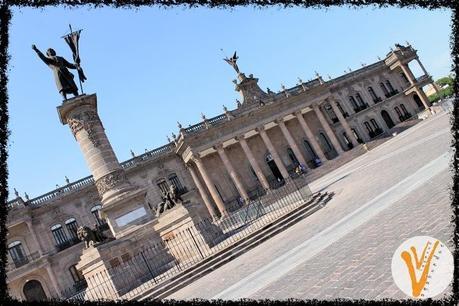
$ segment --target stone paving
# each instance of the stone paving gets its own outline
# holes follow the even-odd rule
[[[450,223],[451,215],[449,188],[452,183],[447,163],[450,143],[449,120],[448,115],[437,115],[400,134],[376,148],[310,184],[311,191],[335,191],[335,197],[325,208],[229,263],[173,294],[170,298],[181,299],[202,298],[211,299],[256,298],[284,299],[289,297],[302,299],[309,298],[329,299],[340,298],[364,298],[368,299],[393,298],[405,298],[404,294],[393,284],[390,267],[393,252],[405,239],[417,235],[428,235],[443,240],[452,251],[451,238],[453,229]],[[423,168],[430,165],[434,171]],[[357,216],[345,223],[353,214]]]

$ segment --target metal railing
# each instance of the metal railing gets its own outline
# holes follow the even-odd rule
[[[65,186],[61,187],[39,196],[24,202],[25,205],[29,205],[33,207],[38,207],[47,202],[70,192],[78,190],[94,184],[94,180],[92,176],[88,176],[86,177],[71,183]],[[143,154],[133,158],[121,163],[121,166],[124,170],[132,167],[140,162],[156,158],[165,154],[172,152],[174,147],[172,144],[167,144],[165,145],[147,152]],[[7,206],[11,208],[20,206],[21,202],[17,199],[15,199],[8,202]]]
[[[172,280],[186,270],[195,266],[211,256],[224,251],[242,239],[250,235],[301,207],[311,204],[313,198],[305,180],[289,180],[284,186],[260,196],[255,200],[251,200],[218,221],[214,222],[210,219],[203,219],[198,223],[190,221],[179,229],[166,233],[161,241],[148,245],[137,251],[121,258],[116,265],[107,268],[86,278],[89,287],[76,294],[62,295],[72,300],[93,300],[108,299],[112,300],[133,299],[137,298],[148,290],[152,290],[164,283]]]

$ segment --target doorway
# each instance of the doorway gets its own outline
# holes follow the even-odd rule
[[[278,181],[282,181],[283,179],[283,177],[272,156],[269,152],[266,156],[266,162],[276,180]]]
[[[381,115],[385,122],[387,127],[389,128],[387,129],[390,129],[396,125],[394,123],[387,111],[383,110],[381,111]]]
[[[24,285],[23,292],[27,301],[43,301],[47,299],[47,297],[40,282],[36,280],[30,280]]]

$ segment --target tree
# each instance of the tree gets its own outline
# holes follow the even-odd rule
[[[453,84],[454,80],[453,79],[454,75],[448,75],[450,76],[443,77],[435,81],[435,82],[440,88],[439,92],[429,96],[429,102],[434,103],[441,99],[452,96],[453,94]]]

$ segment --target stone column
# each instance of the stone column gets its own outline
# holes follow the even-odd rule
[[[259,132],[259,133],[265,145],[272,156],[280,172],[284,179],[288,179],[289,175],[287,170],[269,138],[264,128],[265,127],[259,127],[255,129]]]
[[[428,76],[428,73],[424,66],[421,62],[417,56],[416,59],[416,60],[420,66],[423,71],[424,75]]]
[[[61,298],[61,294],[58,286],[58,282],[57,282],[53,272],[50,267],[49,262],[46,266],[46,270],[50,278],[52,284],[56,293],[57,297]]]
[[[230,176],[238,191],[240,196],[245,200],[243,201],[248,201],[249,197],[247,192],[241,181],[239,176],[236,172],[227,155],[222,145],[221,144],[214,147],[217,151],[226,169]]]
[[[213,220],[217,220],[217,215],[215,210],[208,196],[204,186],[202,185],[200,180],[197,174],[193,168],[192,165],[187,165],[187,169],[188,169],[197,188],[202,198],[207,209]]]
[[[410,84],[410,85],[414,85],[415,83],[415,78],[414,76],[408,67],[404,64],[400,64],[400,66],[403,72],[407,77]]]
[[[284,136],[296,157],[300,163],[301,164],[305,166],[305,168],[309,168],[302,153],[299,149],[296,143],[287,128],[283,119],[279,119],[275,121],[279,126]]]
[[[208,174],[206,169],[203,164],[201,160],[198,156],[193,156],[192,159],[196,165],[204,181],[208,189],[222,216],[227,216],[228,214],[225,206],[222,200],[219,195],[217,190]]]
[[[329,102],[332,107],[333,111],[335,112],[340,123],[343,127],[344,130],[348,136],[349,139],[354,147],[358,145],[358,144],[353,133],[349,125],[339,110],[336,104],[336,102],[332,97]]]
[[[40,257],[44,254],[42,246],[40,242],[41,241],[39,241],[30,221],[26,221],[26,224],[30,233],[31,233],[32,237],[37,244],[38,246],[38,250]]]
[[[344,152],[335,135],[328,123],[324,117],[318,105],[313,105],[313,109],[326,133],[328,137],[332,143],[338,155],[342,154]]]
[[[320,146],[316,140],[305,120],[301,112],[296,112],[295,115],[299,122],[302,128],[314,150],[317,155],[322,162],[325,162],[327,159],[324,154]]]
[[[252,152],[249,147],[247,142],[244,136],[239,136],[235,138],[240,144],[249,162],[257,177],[261,184],[264,189],[269,189],[269,184],[266,178],[262,172],[260,167],[257,161],[254,157]]]
[[[422,89],[421,89],[416,86],[415,89],[415,90],[422,102],[425,108],[425,109],[429,109],[430,105],[428,98]]]

